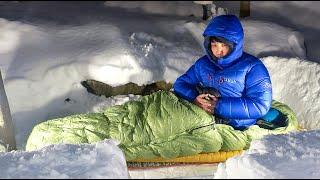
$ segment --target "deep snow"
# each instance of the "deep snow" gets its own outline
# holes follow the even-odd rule
[[[0,66],[4,81],[13,119],[18,148],[22,151],[11,153],[1,153],[2,159],[0,163],[11,168],[7,161],[16,158],[15,164],[21,164],[21,168],[9,169],[11,174],[1,173],[1,177],[21,177],[25,171],[27,177],[44,177],[71,178],[84,177],[83,172],[67,173],[62,170],[76,166],[73,161],[64,166],[59,162],[63,156],[70,156],[72,147],[83,147],[85,146],[56,145],[49,148],[51,154],[60,153],[62,156],[55,156],[49,167],[57,167],[54,171],[47,170],[42,174],[32,165],[34,161],[43,166],[48,165],[48,161],[32,158],[27,161],[17,159],[29,156],[29,152],[23,152],[24,146],[33,126],[45,120],[77,113],[96,112],[103,108],[139,98],[133,95],[110,97],[98,97],[88,93],[80,84],[82,80],[93,79],[108,83],[114,86],[131,82],[142,84],[150,83],[159,80],[173,81],[204,53],[202,47],[202,32],[206,22],[202,22],[198,17],[184,16],[196,6],[190,3],[185,12],[167,13],[169,9],[164,8],[158,13],[149,13],[140,9],[127,11],[114,5],[111,7],[102,2],[11,2],[0,4]],[[247,18],[242,21],[245,31],[245,50],[261,58],[268,69],[273,83],[274,98],[287,104],[296,112],[300,124],[307,129],[319,129],[320,125],[319,113],[320,81],[320,67],[318,63],[311,62],[306,59],[306,50],[304,44],[304,37],[298,30],[268,21],[251,20]],[[270,137],[254,142],[249,152],[264,151],[257,155],[245,154],[220,165],[216,177],[222,178],[239,176],[248,177],[292,177],[294,171],[301,167],[292,162],[304,162],[302,166],[310,171],[299,172],[302,178],[320,176],[315,172],[319,163],[316,155],[320,146],[317,142],[318,131],[302,133]],[[115,149],[108,149],[118,155],[120,166],[113,166],[114,162],[99,162],[111,157],[106,153],[95,159],[97,166],[113,167],[114,172],[120,174],[126,173],[125,162],[121,161],[121,154]],[[114,174],[92,169],[82,164],[86,168],[98,177],[114,177]],[[282,165],[293,171],[279,172],[272,164],[282,161]],[[290,148],[292,157],[296,161],[285,160],[286,156],[282,149]],[[98,151],[97,145],[87,145],[93,152]],[[283,142],[299,142],[307,138],[308,142],[288,144]],[[158,4],[157,6],[143,6],[150,9],[163,7]],[[246,174],[241,174],[238,167],[243,167]],[[272,153],[275,149],[281,153],[276,156]],[[33,153],[44,154],[45,149]],[[88,151],[80,151],[80,156]],[[254,162],[251,166],[245,162]],[[55,14],[59,9],[59,17]],[[260,158],[267,160],[261,162]],[[89,155],[89,159],[95,156]],[[308,160],[304,161],[305,156]]]

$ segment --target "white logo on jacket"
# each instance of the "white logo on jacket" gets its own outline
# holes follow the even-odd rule
[[[220,84],[225,82],[232,83],[236,83],[236,80],[228,78],[222,77],[220,77],[218,81],[219,83]]]

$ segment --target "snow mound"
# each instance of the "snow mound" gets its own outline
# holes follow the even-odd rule
[[[251,143],[251,148],[240,155],[230,158],[224,163],[220,163],[216,172],[214,178],[220,179],[224,178],[229,179],[237,178],[256,179],[263,179],[267,178],[276,179],[291,179],[320,178],[320,173],[318,168],[320,165],[320,130],[314,130],[312,131],[291,133],[286,135],[273,135],[267,136],[260,140],[256,140]]]
[[[263,63],[265,64],[269,72],[271,79],[273,90],[273,99],[280,101],[288,105],[296,114],[300,125],[305,128],[310,129],[319,129],[320,127],[320,83],[320,66],[318,63],[312,62],[297,58],[266,57],[262,59]]]
[[[36,151],[25,152],[23,151],[16,151],[5,153],[0,153],[0,178],[5,179],[25,178],[30,179],[44,179],[48,178],[63,179],[106,179],[104,178],[113,179],[128,179],[129,175],[124,155],[120,148],[117,147],[117,143],[112,140],[106,140],[93,144],[87,144],[75,145],[67,144],[51,145]]]
[[[240,22],[244,25],[243,26],[245,35],[245,51],[259,57],[274,56],[285,57],[289,58],[290,57],[298,57],[306,60],[306,49],[304,45],[304,39],[301,33],[290,28],[279,25],[275,23],[263,21],[244,20]]]

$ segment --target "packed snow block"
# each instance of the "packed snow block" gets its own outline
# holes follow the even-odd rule
[[[220,163],[214,175],[214,179],[290,179],[319,179],[320,175],[319,168],[320,164],[319,160],[320,154],[320,129],[314,130],[302,131],[279,136],[275,135],[271,135],[251,143],[251,147],[239,156],[229,159],[224,163]]]
[[[61,144],[48,146],[40,150],[27,152],[25,151],[16,151],[5,153],[0,153],[0,178],[3,179],[126,179],[130,178],[127,167],[125,157],[121,149],[117,146],[117,142],[110,140],[105,140],[94,144]]]
[[[66,117],[46,121],[35,126],[30,135],[26,146],[26,150],[31,150],[38,149],[51,144],[68,143],[76,144],[85,143],[94,143],[106,139],[116,139],[119,143],[119,147],[124,151],[127,161],[131,161],[137,159],[153,159],[159,157],[167,159],[212,152],[240,150],[249,148],[251,140],[257,139],[269,134],[280,134],[289,132],[298,129],[298,123],[295,115],[289,107],[279,102],[273,101],[272,106],[282,112],[288,119],[288,125],[271,130],[261,128],[255,124],[245,131],[234,130],[231,126],[223,124],[213,124],[214,117],[210,115],[197,106],[183,99],[179,98],[169,91],[159,91],[150,95],[144,96],[135,101],[130,101],[122,105],[117,105],[109,107],[101,112],[68,116]]]

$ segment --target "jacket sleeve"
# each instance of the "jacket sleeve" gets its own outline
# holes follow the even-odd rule
[[[261,63],[260,63],[253,66],[247,74],[245,82],[245,91],[242,97],[238,98],[234,97],[223,97],[218,100],[215,110],[215,113],[225,118],[234,119],[256,119],[261,117],[267,113],[271,106],[272,98],[272,87],[270,77],[268,72],[265,66]]]
[[[178,78],[177,79],[173,85],[173,87],[175,94],[191,102],[193,102],[196,97],[198,96],[198,91],[197,93],[196,87],[199,82],[195,70],[196,72],[196,64],[194,64],[188,69],[186,73],[182,75]]]

